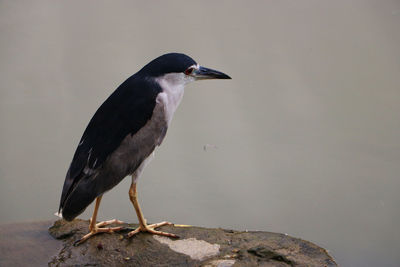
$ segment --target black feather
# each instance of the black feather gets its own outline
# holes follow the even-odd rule
[[[93,170],[99,169],[107,158],[121,143],[124,138],[129,134],[133,135],[146,124],[151,117],[156,102],[156,98],[161,89],[158,84],[152,79],[144,79],[137,74],[132,76],[122,83],[98,109],[89,123],[83,135],[77,148],[65,179],[59,209],[63,209],[66,201],[71,193],[79,182],[88,178],[91,174],[84,173],[84,169],[87,167]]]
[[[141,69],[137,74],[142,75],[149,77],[158,77],[164,74],[169,73],[177,73],[184,72],[188,68],[193,65],[197,64],[192,58],[184,54],[178,53],[170,53],[161,56],[153,60]]]

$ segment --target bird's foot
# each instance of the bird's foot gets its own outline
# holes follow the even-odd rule
[[[166,225],[173,225],[175,224],[165,221],[164,222],[148,225],[147,224],[143,225],[140,225],[139,227],[132,231],[127,234],[128,239],[129,238],[135,235],[140,232],[147,232],[151,234],[159,235],[164,236],[175,238],[178,238],[178,236],[174,234],[164,232],[155,230],[155,228],[157,228]]]
[[[95,225],[91,230],[89,226],[90,231],[88,234],[84,235],[81,239],[77,240],[74,244],[74,246],[77,246],[84,242],[91,237],[99,233],[111,233],[125,229],[126,228],[122,226],[118,227],[111,227],[103,228],[101,227],[113,224],[122,224],[125,222],[114,219],[113,220],[105,221],[95,224]]]

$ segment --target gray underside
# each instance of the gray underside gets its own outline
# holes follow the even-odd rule
[[[165,117],[163,104],[157,103],[154,109],[152,117],[145,126],[132,136],[130,135],[126,136],[119,147],[117,148],[105,162],[98,174],[98,176],[108,176],[100,180],[107,180],[110,185],[107,189],[108,190],[120,182],[125,177],[134,173],[140,166],[145,159],[153,152],[155,148],[161,144],[167,131],[168,126]]]
[[[151,118],[144,127],[139,130],[136,134],[126,136],[120,145],[106,160],[101,167],[94,170],[87,167],[84,171],[88,175],[81,180],[68,198],[63,209],[63,215],[68,214],[67,220],[71,220],[83,212],[88,205],[93,202],[95,198],[103,194],[107,191],[111,189],[124,179],[128,175],[135,174],[137,177],[140,173],[134,173],[138,170],[138,168],[142,169],[141,165],[149,156],[153,152],[155,148],[161,144],[168,128],[168,124],[165,115],[165,110],[164,106],[161,102],[156,104]]]

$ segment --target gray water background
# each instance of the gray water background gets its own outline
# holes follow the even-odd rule
[[[57,209],[65,174],[83,130],[97,108],[119,84],[149,61],[164,53],[175,51],[186,53],[203,65],[223,71],[232,76],[233,80],[196,82],[187,86],[184,97],[163,144],[139,181],[139,196],[145,216],[151,222],[165,220],[191,225],[280,232],[303,238],[326,248],[342,266],[399,266],[400,186],[400,1],[146,1],[20,1],[0,0],[0,223],[51,219]],[[129,177],[103,197],[98,220],[116,218],[132,222],[137,220],[128,198]],[[94,209],[91,205],[79,218],[88,219]]]

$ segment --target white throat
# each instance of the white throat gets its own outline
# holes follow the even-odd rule
[[[170,73],[157,78],[156,80],[162,89],[162,92],[158,95],[156,99],[157,103],[162,103],[164,106],[166,117],[168,124],[171,122],[173,115],[181,101],[183,97],[184,91],[184,86],[188,83],[195,80],[194,78],[183,73]]]

